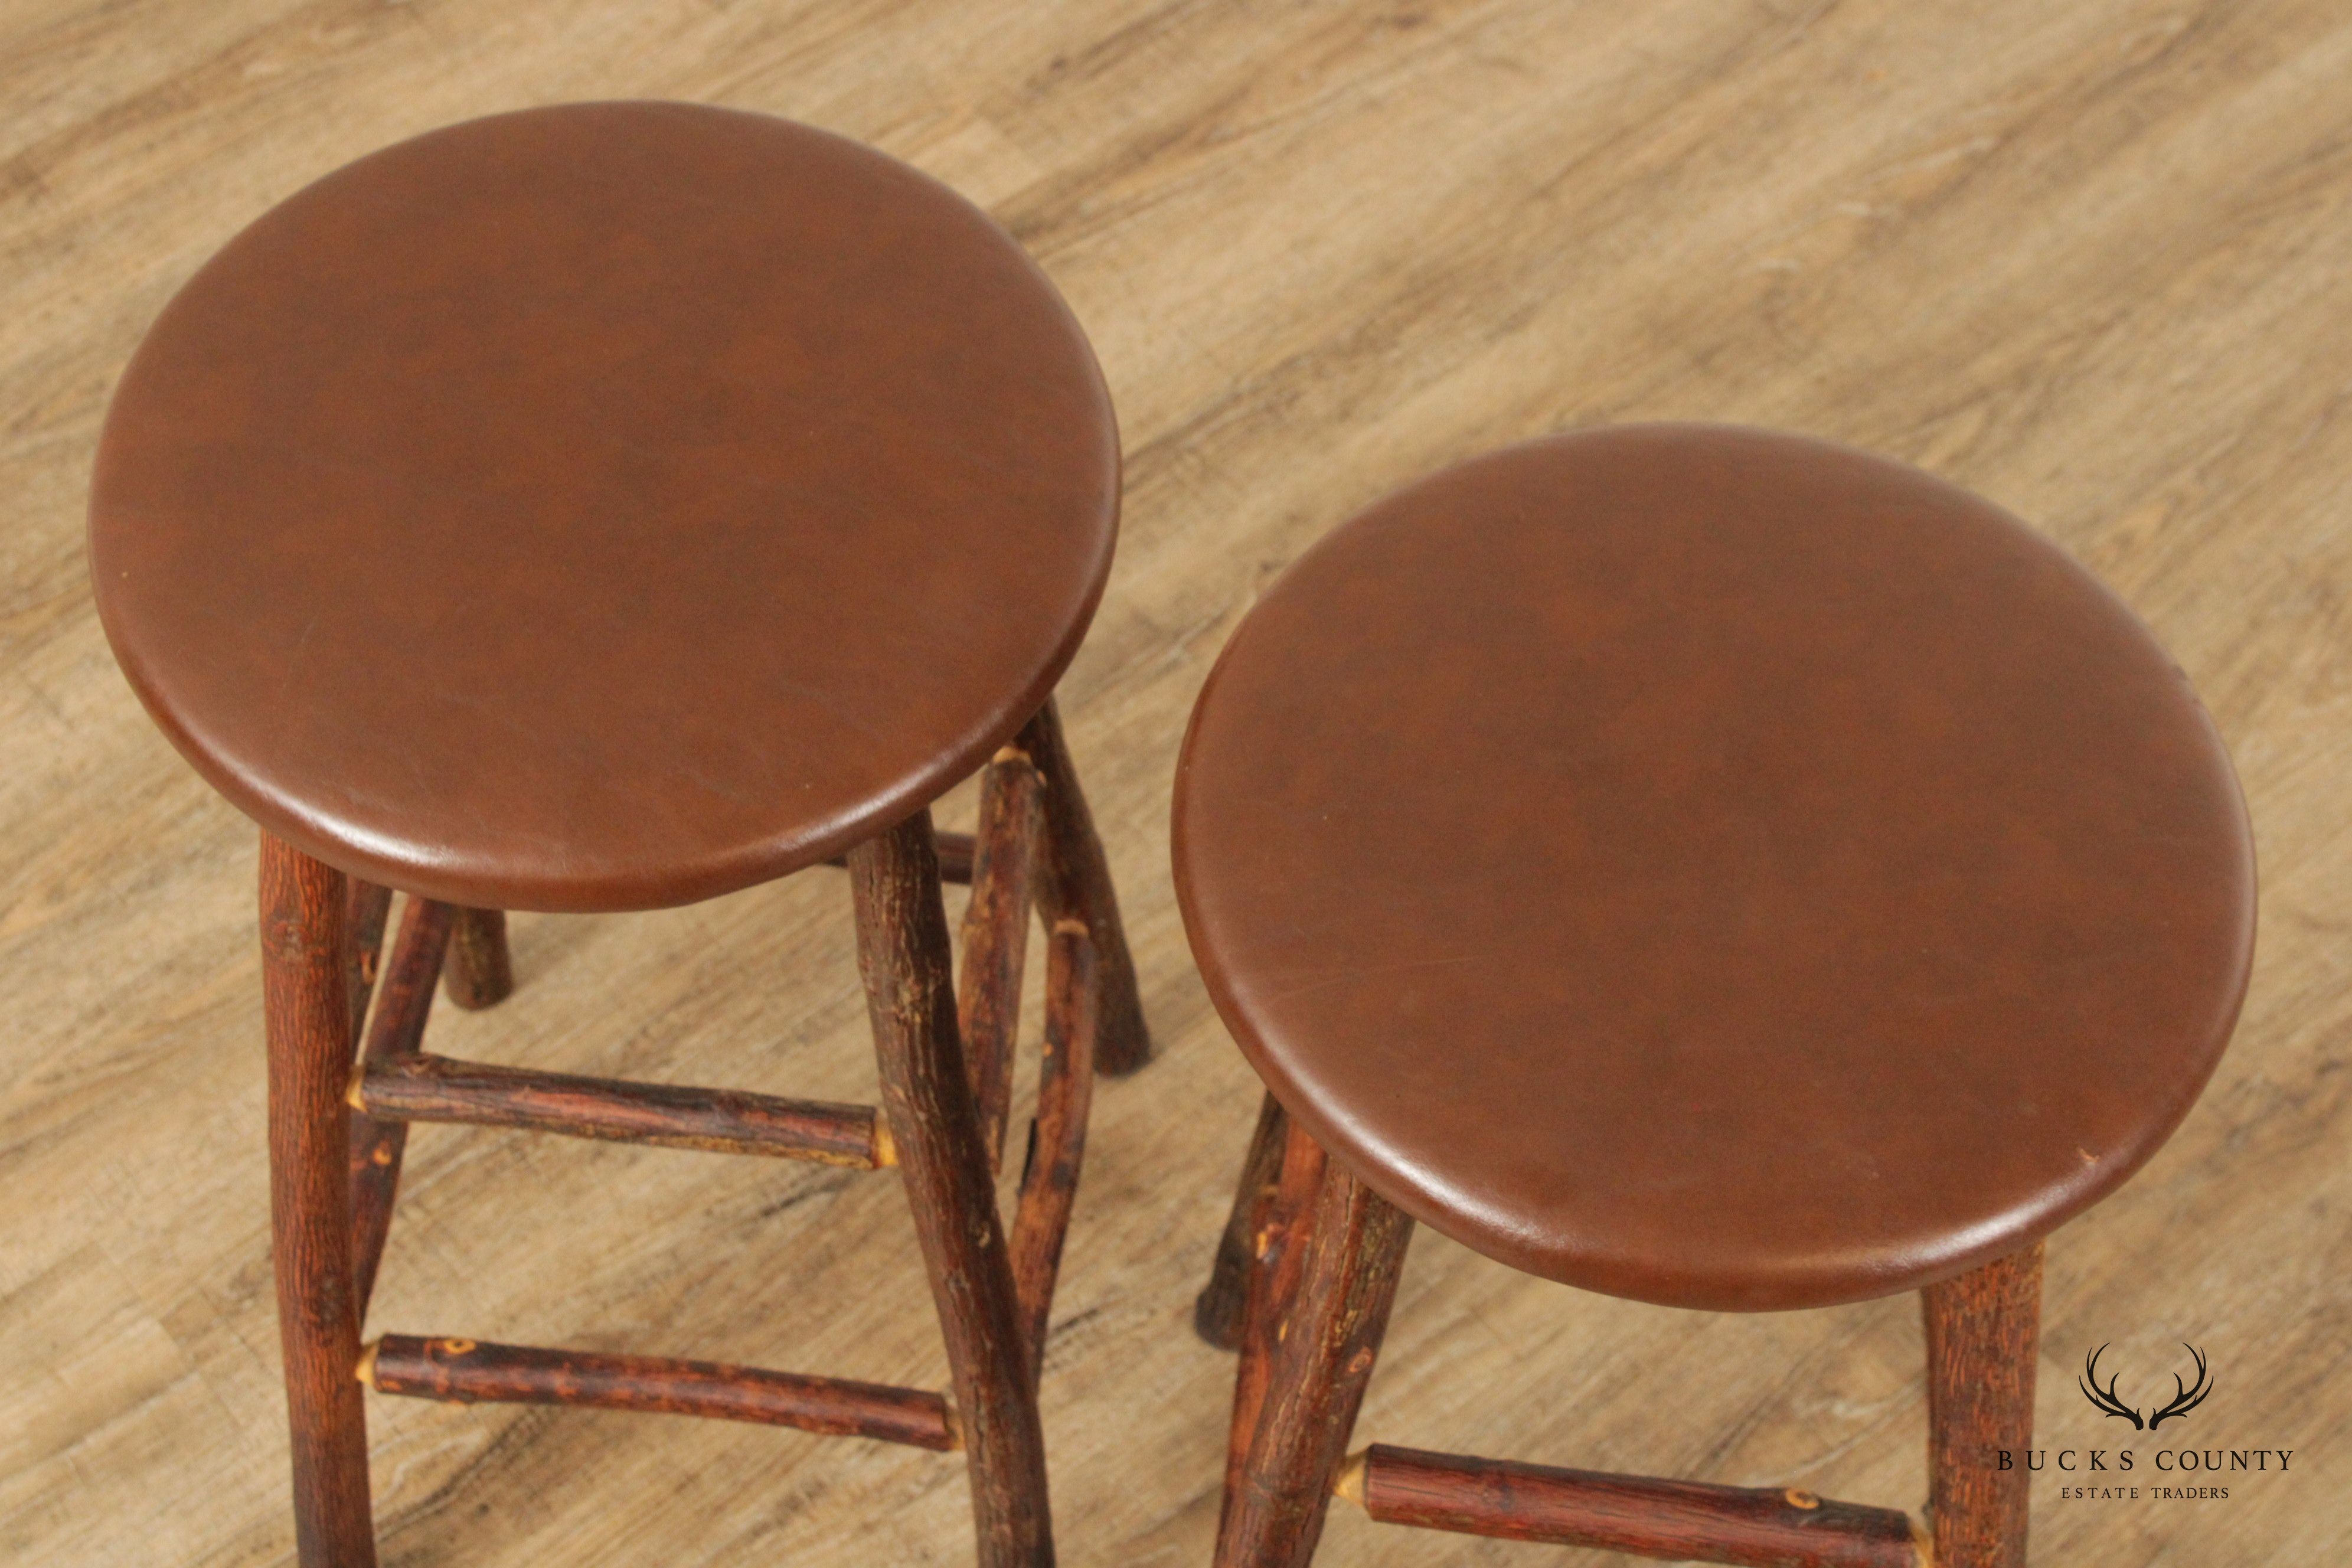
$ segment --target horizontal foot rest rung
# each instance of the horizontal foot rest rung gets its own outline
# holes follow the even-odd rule
[[[859,1169],[895,1165],[896,1154],[884,1120],[873,1107],[800,1101],[741,1091],[646,1084],[471,1063],[421,1053],[365,1063],[352,1083],[351,1104],[382,1121],[462,1122],[702,1151],[800,1159]]]
[[[975,856],[975,836],[941,830],[934,836],[941,881],[953,884],[970,884],[972,879]],[[846,868],[846,855],[829,858],[824,864],[836,868]]]
[[[688,1360],[501,1345],[467,1340],[385,1335],[362,1354],[359,1380],[377,1392],[461,1402],[527,1403],[699,1416],[778,1426],[827,1435],[863,1436],[942,1451],[961,1447],[961,1433],[949,1402],[939,1393]]]
[[[1803,1490],[1741,1488],[1543,1467],[1375,1445],[1350,1461],[1334,1489],[1360,1504],[1377,1521],[1487,1536],[1606,1549],[1668,1560],[1695,1560],[1765,1568],[1912,1568],[1927,1561],[1923,1536],[1901,1510],[1822,1500]]]

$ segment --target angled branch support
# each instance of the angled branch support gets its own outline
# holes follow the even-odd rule
[[[971,893],[963,920],[959,1026],[992,1168],[1001,1168],[1009,1104],[1041,825],[1038,776],[1027,755],[1015,747],[1002,748],[982,774],[979,827],[970,870]]]
[[[1252,1268],[1260,1251],[1260,1236],[1283,1169],[1288,1121],[1280,1103],[1270,1093],[1263,1095],[1261,1110],[1214,1261],[1210,1280],[1195,1300],[1194,1324],[1197,1334],[1211,1346],[1230,1351],[1239,1349]]]
[[[1075,919],[1087,926],[1096,944],[1100,998],[1096,1065],[1098,1071],[1116,1078],[1139,1070],[1150,1058],[1150,1044],[1140,1005],[1138,984],[1106,858],[1066,742],[1055,702],[1049,699],[1021,731],[1014,744],[1033,761],[1043,784],[1044,863],[1037,897],[1049,924]]]
[[[1260,1209],[1249,1245],[1252,1255],[1238,1338],[1234,1394],[1229,1422],[1226,1486],[1227,1508],[1237,1494],[1273,1372],[1275,1353],[1295,1306],[1307,1258],[1307,1242],[1328,1163],[1322,1148],[1301,1126],[1285,1119],[1275,1188]]]
[[[1071,921],[1055,929],[1048,944],[1046,1015],[1038,1099],[1009,1247],[1012,1271],[1022,1320],[1022,1336],[1034,1388],[1038,1379],[1061,1257],[1081,1169],[1093,1079],[1097,991],[1093,944],[1083,925]]]
[[[347,981],[351,1000],[351,1037],[355,1041],[362,1040],[379,971],[382,946],[392,894],[389,889],[355,879],[347,879],[346,903],[346,943]]]
[[[386,1069],[418,1052],[445,955],[454,912],[448,905],[412,898],[407,903],[357,1070],[360,1076]],[[376,1119],[357,1107],[350,1119],[349,1162],[352,1183],[355,1309],[363,1321],[390,1227],[407,1134],[404,1121]]]

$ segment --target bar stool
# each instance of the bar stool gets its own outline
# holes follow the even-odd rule
[[[2246,812],[2222,744],[2179,670],[2123,605],[2062,552],[1987,502],[1905,467],[1807,439],[1726,426],[1612,428],[1521,445],[1387,498],[1311,549],[1250,611],[1200,695],[1176,781],[1174,861],[1181,913],[1213,999],[1269,1093],[1199,1327],[1240,1354],[1218,1564],[1305,1564],[1335,1489],[1382,1521],[1729,1563],[2011,1568],[2024,1560],[2027,1468],[1999,1462],[2030,1442],[2042,1237],[2126,1180],[2188,1113],[2231,1035],[2249,973],[2255,878]],[[1343,1460],[1416,1219],[1516,1269],[1616,1297],[1706,1310],[1790,1310],[1918,1290],[1924,1298],[1931,1484],[1926,1518],[1785,1490],[1610,1475],[1375,1446]]]
[[[443,129],[367,157],[299,193],[236,237],[168,305],[121,379],[97,456],[89,536],[95,592],[112,648],[154,720],[211,784],[258,823],[275,1255],[302,1563],[373,1563],[362,1384],[384,1393],[690,1413],[965,1451],[984,1564],[1046,1564],[1053,1554],[1034,1378],[1083,1142],[1091,1070],[1133,1071],[1149,1050],[1112,889],[1051,699],[1101,595],[1116,537],[1119,452],[1107,390],[1079,327],[1043,275],[986,216],[922,174],[846,141],[765,116],[668,103],[604,103],[524,111]],[[407,1123],[439,1120],[902,1172],[949,1353],[952,1395],[695,1362],[386,1334],[362,1355],[359,1333],[390,1218]],[[510,986],[501,910],[637,910],[709,899],[827,862],[847,864],[883,1095],[880,1109],[458,1063],[420,1048],[437,971],[461,1006],[495,1003]],[[1009,1241],[993,1198],[1032,904],[1050,931],[1043,1089]],[[934,837],[929,804],[975,770],[983,775],[976,837]],[[956,989],[941,879],[971,883]],[[377,998],[374,968],[393,888],[410,896]]]

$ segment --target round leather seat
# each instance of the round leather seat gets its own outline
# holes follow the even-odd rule
[[[2199,1095],[2235,1023],[2252,957],[2254,869],[2246,811],[2221,742],[2182,674],[2127,609],[2065,554],[1990,504],[1908,468],[1808,439],[1720,426],[1626,426],[1529,443],[1459,467],[1379,503],[1307,552],[1250,612],[1205,684],[1181,757],[1175,803],[1175,875],[1186,926],[1216,1006],[1262,1078],[1292,1114],[1366,1184],[1420,1220],[1515,1268],[1625,1298],[1712,1310],[1816,1306],[1929,1284],[2026,1244],[2115,1189],[2162,1143]]]
[[[981,211],[918,172],[836,137],[758,114],[636,102],[526,110],[437,131],[363,159],[297,194],[241,233],[170,302],[120,384],[99,451],[89,521],[93,580],[107,636],[152,714],[208,781],[270,831],[344,871],[473,907],[585,910],[677,904],[749,885],[822,859],[902,818],[984,762],[1046,699],[1091,619],[1112,557],[1119,484],[1117,435],[1105,384],[1079,328],[1042,272]]]

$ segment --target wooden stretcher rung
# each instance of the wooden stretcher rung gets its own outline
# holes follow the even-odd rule
[[[359,1380],[376,1392],[458,1402],[525,1403],[688,1415],[783,1426],[826,1435],[863,1436],[947,1452],[961,1447],[961,1431],[949,1402],[934,1392],[683,1359],[502,1345],[463,1339],[385,1335],[362,1353]]]
[[[423,1053],[363,1063],[350,1093],[352,1106],[378,1121],[460,1122],[701,1151],[807,1160],[851,1168],[875,1169],[897,1163],[886,1121],[873,1107],[801,1101],[735,1090],[646,1084],[466,1062]]]
[[[1335,1493],[1357,1502],[1376,1521],[1480,1535],[1603,1549],[1674,1561],[1699,1561],[1767,1568],[1916,1568],[1927,1561],[1923,1536],[1901,1510],[1830,1500],[1796,1489],[1750,1489],[1544,1467],[1374,1445],[1349,1461],[1335,1486]]]

